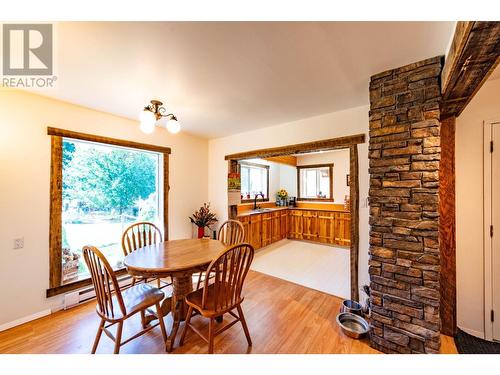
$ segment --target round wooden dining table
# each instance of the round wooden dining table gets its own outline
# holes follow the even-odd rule
[[[161,305],[164,318],[171,312],[173,323],[167,339],[167,351],[172,351],[180,323],[185,317],[187,311],[184,297],[193,290],[192,274],[206,269],[209,265],[226,247],[221,241],[209,239],[183,239],[167,241],[137,249],[124,258],[125,267],[130,275],[146,278],[159,278],[172,276],[173,288],[172,296],[164,299]],[[146,317],[146,323],[158,318],[151,310]]]

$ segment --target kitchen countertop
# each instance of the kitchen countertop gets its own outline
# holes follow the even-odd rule
[[[313,211],[334,212],[338,212],[349,213],[349,211],[340,210],[326,209],[313,208],[297,207],[292,207],[286,206],[288,207],[279,207],[265,208],[265,210],[261,211],[250,210],[242,212],[242,213],[237,215],[237,217],[243,217],[260,214],[270,213],[278,211],[287,210],[296,210]]]

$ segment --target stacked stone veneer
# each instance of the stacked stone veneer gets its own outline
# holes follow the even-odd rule
[[[372,326],[371,345],[386,353],[435,353],[439,351],[440,339],[440,291],[439,287],[440,271],[440,260],[438,236],[438,223],[439,219],[438,200],[440,148],[440,128],[439,115],[441,57],[436,57],[371,76],[370,87],[370,137],[369,141],[370,177],[370,254],[369,267],[372,295]]]

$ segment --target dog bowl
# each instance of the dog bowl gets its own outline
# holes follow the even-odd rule
[[[341,328],[344,334],[350,337],[357,339],[363,338],[369,331],[370,327],[368,323],[365,319],[358,315],[348,312],[344,312],[337,315],[336,319],[337,323]]]
[[[345,300],[342,302],[341,311],[339,312],[347,312],[359,315],[361,316],[362,314],[362,308],[361,304],[355,301],[351,300]]]

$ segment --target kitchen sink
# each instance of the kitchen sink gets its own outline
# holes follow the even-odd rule
[[[260,208],[252,210],[254,212],[266,212],[274,210],[271,208]]]

